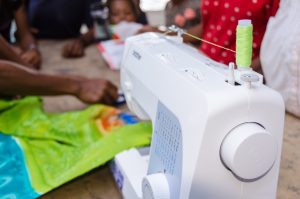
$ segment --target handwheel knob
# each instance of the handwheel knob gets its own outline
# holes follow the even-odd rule
[[[235,128],[227,135],[223,141],[220,151],[221,158],[224,164],[238,177],[244,180],[253,180],[257,179],[261,177],[269,171],[272,167],[276,159],[277,153],[277,144],[276,140],[272,134],[268,132],[261,126],[256,123],[247,123],[239,125]]]
[[[158,174],[153,174],[146,176],[143,180],[142,185],[143,199],[170,199],[170,190],[168,181],[166,175],[162,173],[156,173]]]

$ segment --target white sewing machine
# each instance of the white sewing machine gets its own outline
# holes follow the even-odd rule
[[[117,155],[114,161],[113,172],[125,199],[218,199],[275,199],[276,195],[281,153],[284,122],[284,104],[280,95],[262,84],[262,76],[250,70],[236,70],[217,63],[207,58],[194,49],[182,43],[179,37],[167,37],[163,35],[152,33],[147,33],[127,39],[121,70],[121,82],[128,106],[140,119],[153,121],[153,134],[150,152],[150,157],[141,153],[136,149],[132,149]]]

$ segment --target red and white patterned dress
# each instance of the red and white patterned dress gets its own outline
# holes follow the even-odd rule
[[[236,32],[236,27],[239,19],[251,19],[253,26],[253,59],[257,58],[259,55],[261,43],[265,32],[268,21],[271,16],[274,16],[279,6],[279,0],[202,0],[201,7],[203,27],[202,38],[222,46],[235,50]],[[235,53],[204,43],[201,43],[200,49],[209,57],[219,62],[227,64],[230,62],[235,62]]]

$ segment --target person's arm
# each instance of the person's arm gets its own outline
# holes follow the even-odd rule
[[[252,61],[252,65],[251,66],[253,70],[257,72],[262,74],[262,69],[260,59],[258,56],[257,58],[256,58]]]
[[[15,13],[15,19],[17,27],[17,32],[20,39],[20,44],[23,51],[21,58],[27,63],[31,65],[36,68],[39,68],[41,64],[41,56],[37,46],[37,43],[34,38],[30,31],[26,10],[24,5],[22,5]]]
[[[188,29],[187,32],[188,33],[194,36],[201,38],[202,34],[202,23],[199,24],[194,26]],[[200,41],[196,39],[186,35],[184,35],[183,40],[184,38],[184,42],[189,43],[193,43],[198,42]]]
[[[66,94],[75,96],[87,103],[96,103],[100,102],[108,104],[113,104],[118,96],[117,92],[117,88],[107,80],[99,79],[90,79],[67,76],[49,75],[45,74],[29,69],[23,67],[23,66],[10,62],[0,60],[0,95],[64,95]]]
[[[14,62],[24,65],[28,65],[12,48],[8,42],[0,35],[0,59],[8,60]]]
[[[84,13],[82,20],[83,24],[85,24],[88,28],[88,32],[84,34],[80,35],[80,37],[74,39],[67,43],[63,48],[62,52],[62,56],[68,58],[73,58],[80,57],[84,56],[84,49],[95,41],[95,34],[94,21],[92,15],[91,17],[90,2],[86,0],[85,6],[82,8]]]
[[[79,37],[72,40],[66,44],[63,48],[62,55],[67,58],[80,57],[84,56],[84,48],[88,46],[94,42],[95,40],[94,31],[94,27],[91,27],[88,31],[88,32],[84,34]]]

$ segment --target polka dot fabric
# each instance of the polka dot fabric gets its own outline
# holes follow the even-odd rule
[[[235,51],[236,31],[236,27],[239,19],[251,19],[253,24],[253,60],[259,56],[260,47],[266,28],[269,17],[274,16],[279,6],[279,0],[201,0],[201,6],[203,27],[202,38]],[[206,43],[202,43],[200,49],[211,58],[219,62],[227,64],[230,62],[235,62],[235,53],[218,48]]]

